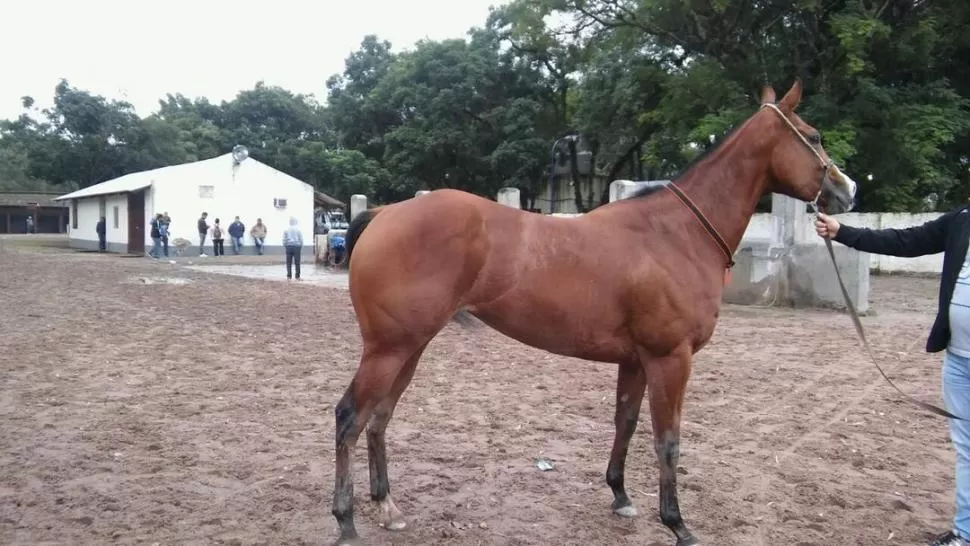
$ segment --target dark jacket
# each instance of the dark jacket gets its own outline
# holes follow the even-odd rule
[[[228,232],[232,237],[241,238],[245,235],[245,227],[243,223],[239,221],[235,221],[230,224],[228,228]]]
[[[957,278],[970,245],[970,207],[966,206],[946,213],[938,218],[914,227],[902,229],[887,228],[879,230],[842,225],[835,236],[835,241],[864,252],[903,257],[914,257],[944,252],[943,268],[941,273],[937,314],[926,344],[926,352],[939,352],[946,348],[950,340],[949,309]]]

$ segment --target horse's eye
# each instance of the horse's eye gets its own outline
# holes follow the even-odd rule
[[[811,135],[808,140],[813,145],[818,145],[821,143],[822,139],[821,135],[817,133],[812,135]]]

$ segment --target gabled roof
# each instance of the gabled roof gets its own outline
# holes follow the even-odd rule
[[[192,176],[201,179],[216,177],[229,173],[232,166],[232,154],[228,153],[208,159],[132,173],[110,180],[55,198],[55,200],[63,200],[83,198],[112,194],[132,192],[149,187],[156,181],[162,182],[164,178]],[[306,183],[249,157],[239,166],[243,169],[251,166],[271,171],[304,184]]]
[[[152,183],[152,178],[148,174],[161,169],[132,173],[63,195],[55,198],[54,201],[90,197],[111,194],[131,192],[149,187]]]

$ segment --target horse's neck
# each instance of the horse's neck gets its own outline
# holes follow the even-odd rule
[[[758,158],[758,145],[751,145],[741,132],[751,128],[744,128],[729,141],[722,144],[707,157],[683,174],[675,183],[696,205],[700,211],[720,234],[731,250],[735,251],[739,245],[760,198],[766,190],[768,175],[766,166]],[[684,206],[683,213],[694,214]]]

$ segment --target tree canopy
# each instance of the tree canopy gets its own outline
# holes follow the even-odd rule
[[[953,206],[970,198],[970,32],[970,3],[960,0],[515,0],[495,10],[463,39],[421,42],[411,49],[397,52],[379,36],[365,36],[341,72],[327,78],[327,96],[321,101],[261,82],[221,105],[176,93],[161,97],[157,111],[142,119],[128,103],[94,95],[63,80],[54,89],[53,107],[39,111],[32,97],[23,97],[23,116],[0,122],[0,189],[68,191],[136,171],[203,159],[228,152],[236,144],[248,145],[252,156],[347,202],[352,193],[365,193],[378,203],[410,198],[416,190],[452,187],[494,197],[499,187],[514,186],[531,196],[549,175],[551,148],[561,136],[575,134],[592,153],[595,170],[606,178],[670,178],[755,109],[762,85],[787,88],[797,76],[806,85],[801,114],[821,131],[828,153],[860,183],[860,211],[914,211]],[[580,211],[604,203],[604,195],[584,196],[574,195]]]

